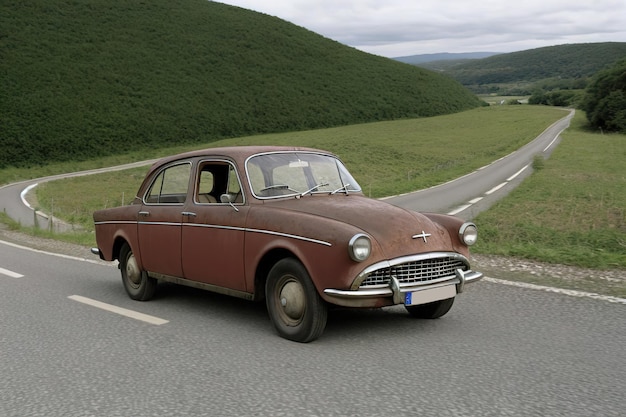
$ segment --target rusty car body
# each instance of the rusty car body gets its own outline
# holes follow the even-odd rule
[[[465,285],[480,279],[482,274],[470,268],[469,248],[477,239],[476,225],[448,215],[413,212],[364,196],[359,185],[339,159],[332,153],[316,149],[285,147],[230,147],[194,151],[162,159],[151,166],[131,205],[95,211],[94,216],[97,246],[91,251],[108,261],[118,260],[124,287],[130,298],[146,301],[153,296],[158,281],[174,282],[252,300],[265,300],[270,318],[279,335],[291,340],[308,342],[320,337],[325,327],[329,305],[373,308],[402,304],[413,317],[436,318],[446,314]]]

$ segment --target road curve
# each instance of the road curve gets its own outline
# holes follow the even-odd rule
[[[568,115],[554,123],[544,131],[535,139],[518,150],[496,161],[469,174],[449,182],[426,189],[384,199],[389,203],[412,210],[424,212],[438,212],[451,214],[468,220],[476,216],[479,212],[487,209],[496,201],[503,197],[532,172],[532,161],[537,154],[547,158],[558,142],[560,133],[567,128],[574,114],[574,110],[570,110]]]
[[[468,220],[490,207],[494,202],[503,197],[526,176],[532,171],[530,166],[535,155],[547,157],[558,142],[559,134],[569,126],[570,121],[574,114],[574,110],[570,110],[568,115],[551,125],[535,139],[518,150],[492,163],[458,179],[426,189],[402,195],[384,198],[389,203],[412,210],[426,212],[442,212],[455,215]],[[38,184],[53,180],[127,169],[151,164],[157,160],[147,160],[118,166],[56,175],[10,184],[0,188],[0,208],[11,218],[24,226],[31,227],[36,226],[42,229],[50,229],[50,217],[29,205],[24,196]],[[56,219],[52,222],[58,230],[64,227],[63,221]]]
[[[90,175],[122,170],[149,165],[156,161],[156,159],[142,161],[111,167],[55,175],[14,183],[0,187],[0,209],[12,219],[24,226],[31,227],[36,226],[41,229],[50,229],[50,217],[36,208],[30,206],[26,199],[26,195],[36,186],[41,183],[66,178]],[[65,224],[56,218],[53,222],[58,231]]]

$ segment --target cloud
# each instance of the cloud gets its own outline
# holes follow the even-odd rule
[[[525,0],[513,3],[499,0],[483,0],[479,2],[469,2],[465,0],[422,0],[418,1],[392,0],[276,0],[269,1],[247,0],[223,0],[222,2],[279,17],[332,39],[367,52],[389,57],[429,53],[486,51],[507,52],[568,43],[603,42],[613,41],[626,43],[626,2],[622,0],[589,0],[582,3],[569,0]]]

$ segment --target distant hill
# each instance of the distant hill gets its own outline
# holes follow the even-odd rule
[[[471,59],[479,59],[488,57],[499,54],[499,52],[470,52],[466,53],[445,53],[423,54],[392,58],[398,61],[414,65],[443,61],[452,61],[459,62]]]
[[[506,85],[512,86],[529,85],[539,82],[551,80],[585,80],[600,70],[626,56],[626,43],[612,42],[600,43],[572,44],[553,46],[497,55],[481,59],[461,62],[447,67],[441,71],[457,80],[475,92],[493,86],[501,88]]]
[[[479,106],[480,101],[457,82],[445,76],[389,59],[361,52],[280,19],[240,8],[203,0],[152,0],[145,2],[121,0],[80,0],[74,1],[22,0],[1,2],[0,10],[0,167],[42,164],[52,161],[76,160],[126,151],[180,144],[203,143],[222,138],[270,132],[290,131],[392,119],[431,116],[455,112]]]

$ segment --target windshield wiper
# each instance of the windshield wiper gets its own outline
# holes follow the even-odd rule
[[[301,197],[302,197],[310,193],[315,190],[316,190],[320,187],[329,185],[329,183],[321,183],[319,184],[318,184],[308,190],[301,193],[300,196]]]
[[[348,192],[348,187],[351,185],[348,183],[343,186],[331,192],[330,194],[333,195],[341,191],[345,192],[347,196]]]

